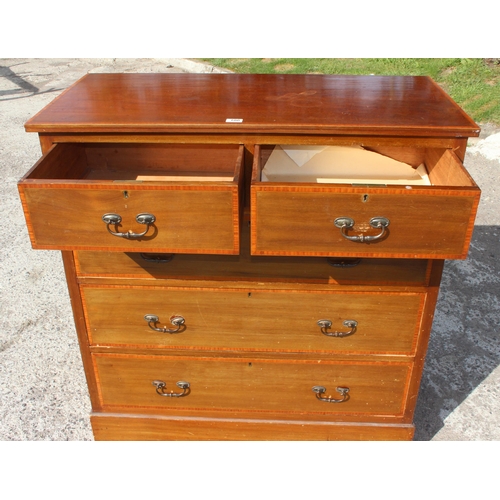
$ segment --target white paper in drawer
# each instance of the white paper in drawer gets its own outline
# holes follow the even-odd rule
[[[368,151],[361,147],[337,146],[283,146],[276,146],[262,171],[261,181],[276,182],[303,182],[326,183],[426,185],[430,184],[426,169],[423,164],[416,169],[405,163],[374,152]]]

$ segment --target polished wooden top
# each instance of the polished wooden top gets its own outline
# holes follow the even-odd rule
[[[479,128],[443,90],[429,77],[309,75],[186,74],[87,74],[26,123],[26,131],[56,133],[103,133],[107,132],[136,133],[152,132],[245,134],[260,133],[367,135],[436,137],[467,137],[479,135]]]

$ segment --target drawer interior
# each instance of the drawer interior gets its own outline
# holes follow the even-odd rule
[[[436,186],[475,186],[474,182],[452,150],[443,148],[343,146],[273,145],[262,145],[257,148],[254,164],[253,182],[306,183],[317,184],[382,185]]]
[[[141,183],[156,182],[237,182],[242,158],[242,148],[237,145],[173,144],[86,144],[61,143],[55,145],[33,169],[25,179],[81,180],[93,182],[136,181]]]

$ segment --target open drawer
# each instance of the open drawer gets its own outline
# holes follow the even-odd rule
[[[18,184],[33,248],[40,249],[81,250],[222,254],[239,254],[239,228],[243,154],[243,147],[236,145],[132,144],[82,144],[63,143],[54,145]]]
[[[275,146],[256,146],[253,167],[251,189],[251,251],[253,255],[281,255],[460,259],[466,258],[480,195],[480,190],[452,150],[442,148],[380,147],[369,152],[425,171],[428,181],[414,184],[409,180],[399,184],[393,180],[386,181],[378,175],[375,166],[366,181],[356,176],[354,169],[350,178],[329,178],[313,179],[299,173],[299,169],[287,178],[286,174],[275,177],[265,175],[265,168]],[[363,171],[370,172],[370,164]]]

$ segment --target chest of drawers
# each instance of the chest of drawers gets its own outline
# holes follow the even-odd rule
[[[178,75],[86,75],[25,124],[27,131],[39,133],[43,156],[18,184],[33,248],[61,250],[92,404],[91,422],[96,439],[261,440],[307,440],[412,439],[414,428],[412,422],[444,260],[466,258],[480,192],[462,165],[468,137],[479,135],[477,125],[430,79],[423,77],[361,77],[310,75]],[[263,172],[278,144],[314,151],[315,146],[353,148],[413,166],[425,165],[429,185],[343,180],[319,182],[297,178],[266,181]]]

